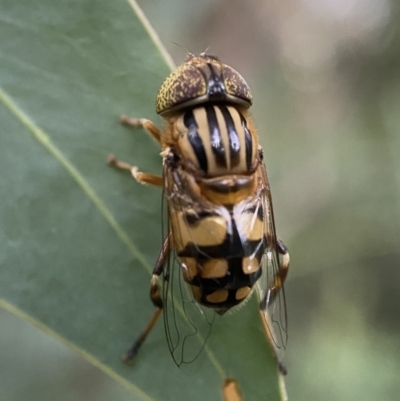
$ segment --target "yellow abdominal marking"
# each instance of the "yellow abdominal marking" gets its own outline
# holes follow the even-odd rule
[[[222,289],[220,290],[218,290],[206,296],[206,300],[211,303],[221,303],[226,301],[229,295],[228,290]]]
[[[214,246],[223,242],[226,236],[227,230],[227,222],[225,218],[221,216],[216,216],[201,218],[197,223],[190,225],[186,220],[183,212],[179,212],[172,216],[171,217],[171,222],[173,226],[173,232],[176,233],[175,238],[177,249],[178,252],[183,249],[189,244],[192,243],[198,246]]]
[[[226,259],[220,258],[222,259],[212,259],[208,260],[204,263],[202,267],[203,269],[199,271],[200,276],[203,278],[219,278],[223,277],[227,274],[228,268],[228,263]]]
[[[185,281],[190,282],[195,278],[193,277],[199,276],[202,278],[220,278],[226,276],[228,269],[228,264],[227,260],[222,258],[218,259],[212,259],[201,262],[197,261],[195,258],[185,257],[181,257],[182,265],[182,270]]]
[[[250,274],[255,272],[258,271],[259,267],[259,263],[256,257],[244,257],[242,260],[242,269],[245,275],[246,274]]]
[[[234,217],[237,225],[238,231],[244,235],[246,239],[251,240],[261,240],[264,234],[264,222],[258,218],[257,214],[253,213],[245,213],[241,214],[236,214]]]
[[[235,296],[237,300],[243,299],[244,298],[250,293],[251,289],[251,288],[247,286],[245,287],[239,288],[236,292]]]

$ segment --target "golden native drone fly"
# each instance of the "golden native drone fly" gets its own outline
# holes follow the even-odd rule
[[[122,117],[122,123],[143,127],[161,145],[163,162],[163,176],[139,172],[137,168],[109,156],[109,163],[117,167],[131,170],[133,177],[140,183],[162,187],[164,191],[168,221],[163,245],[155,265],[150,287],[150,296],[156,310],[148,325],[124,357],[126,361],[132,361],[163,310],[167,338],[171,353],[177,365],[192,362],[201,351],[210,332],[215,312],[221,315],[245,302],[256,288],[260,301],[259,306],[267,336],[282,373],[286,370],[277,358],[278,348],[285,348],[287,339],[287,320],[283,284],[289,268],[289,255],[286,247],[276,236],[271,194],[261,147],[258,142],[258,136],[248,109],[253,101],[248,85],[239,73],[213,56],[202,54],[198,56],[189,53],[184,63],[171,73],[162,84],[156,99],[156,112],[164,118],[164,127],[160,130],[150,120]],[[162,292],[159,289],[158,281],[160,274],[163,278]]]

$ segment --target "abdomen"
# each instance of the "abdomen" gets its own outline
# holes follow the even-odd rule
[[[171,226],[177,255],[181,262],[182,273],[185,280],[189,285],[196,301],[205,306],[213,308],[222,313],[239,304],[249,296],[254,284],[261,275],[261,261],[267,246],[264,230],[263,215],[261,204],[245,201],[231,208],[219,206],[212,211],[179,210],[171,214]]]

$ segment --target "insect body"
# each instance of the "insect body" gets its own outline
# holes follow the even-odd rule
[[[289,257],[286,247],[276,237],[270,191],[261,148],[258,142],[258,137],[248,110],[252,103],[251,93],[245,81],[237,72],[214,57],[204,54],[197,56],[189,54],[183,64],[170,74],[161,86],[156,101],[156,110],[164,119],[164,128],[160,131],[150,121],[124,118],[125,123],[142,126],[161,144],[163,161],[163,177],[141,172],[136,168],[112,158],[110,162],[119,167],[131,170],[138,182],[163,186],[167,202],[168,220],[168,231],[151,279],[151,298],[157,309],[150,323],[128,353],[126,359],[132,360],[163,309],[169,343],[173,356],[176,348],[168,331],[173,313],[168,313],[165,307],[170,296],[171,276],[180,274],[187,287],[197,310],[210,309],[221,315],[247,300],[256,287],[260,298],[260,309],[267,331],[268,338],[273,348],[286,345],[286,313],[283,285],[289,266]],[[163,275],[163,292],[159,291],[158,278]],[[174,358],[178,365],[185,360]]]

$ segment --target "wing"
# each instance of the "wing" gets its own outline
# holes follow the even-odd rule
[[[282,353],[286,348],[288,336],[287,325],[287,315],[285,295],[283,283],[287,273],[289,262],[289,256],[285,247],[281,241],[277,239],[273,211],[271,193],[264,163],[259,166],[260,172],[262,190],[261,194],[265,216],[265,230],[268,246],[262,261],[262,274],[260,278],[257,282],[257,288],[260,300],[260,310],[263,318],[267,336],[278,362]]]
[[[184,274],[188,274],[188,268],[177,254],[177,244],[180,240],[181,233],[178,229],[173,230],[171,221],[175,215],[188,210],[199,211],[202,207],[195,202],[183,182],[166,167],[164,167],[164,177],[166,181],[165,191],[163,199],[163,213],[165,217],[163,226],[168,233],[172,233],[172,248],[163,271],[163,312],[165,331],[170,352],[175,362],[179,366],[189,364],[198,358],[204,348],[211,331],[216,314],[214,310],[201,306],[195,299],[189,285],[184,279]]]
[[[179,167],[164,165],[166,226],[171,236],[171,250],[163,272],[164,321],[167,340],[173,358],[178,366],[192,362],[199,356],[210,334],[215,317],[215,310],[201,306],[198,301],[205,292],[200,286],[188,284],[197,273],[197,266],[204,266],[204,259],[212,259],[211,254],[204,253],[205,246],[197,247],[198,241],[208,243],[211,250],[213,244],[221,246],[222,233],[228,235],[224,230],[214,230],[214,224],[199,224],[201,235],[195,228],[197,224],[206,220],[221,219],[225,222],[229,221],[229,216],[224,220],[224,216],[215,209],[215,205],[207,205],[204,200],[199,199],[196,192],[197,186],[191,184],[192,177],[179,170]],[[285,348],[287,340],[287,328],[286,307],[283,286],[287,265],[284,260],[280,261],[279,253],[283,254],[283,260],[286,254],[284,246],[276,237],[270,190],[264,164],[260,164],[257,173],[259,181],[256,194],[234,207],[234,216],[238,229],[237,233],[231,232],[228,236],[227,252],[230,254],[236,252],[252,253],[249,259],[253,260],[260,250],[261,267],[250,262],[249,282],[254,278],[260,298],[260,307],[268,339],[274,351]],[[205,234],[204,227],[211,227]],[[238,245],[233,238],[239,240]]]

